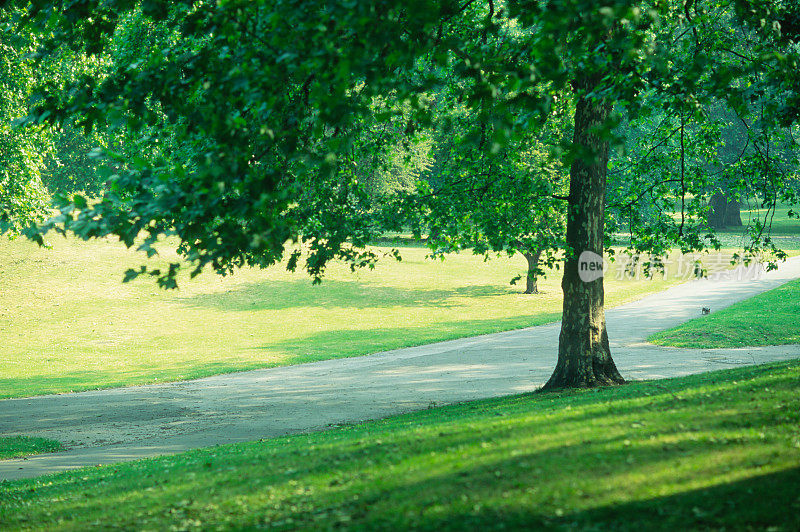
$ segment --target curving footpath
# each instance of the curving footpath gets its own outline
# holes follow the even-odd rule
[[[384,417],[450,403],[527,392],[539,388],[549,377],[555,364],[560,323],[451,341],[358,357],[216,376],[200,380],[0,401],[0,436],[29,435],[56,439],[66,444],[63,452],[0,462],[0,479],[26,478],[81,467],[173,453],[195,448],[325,429],[337,425]],[[731,367],[800,357],[800,345],[714,350],[666,348],[644,343],[648,335],[700,316],[702,307],[718,310],[800,277],[800,256],[783,263],[779,269],[749,280],[746,270],[725,278],[692,281],[605,312],[613,357],[626,379],[650,379],[679,376]]]

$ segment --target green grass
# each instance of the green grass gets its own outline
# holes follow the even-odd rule
[[[688,322],[672,329],[655,334],[648,340],[656,344],[679,347],[712,348],[800,344],[800,280],[791,282],[731,306],[727,308]]]
[[[84,530],[91,527],[156,530],[181,529],[394,529],[465,530],[539,528],[606,530],[751,529],[798,530],[800,521],[800,360],[610,388],[554,394],[533,394],[454,405],[323,432],[191,451],[180,455],[81,470],[30,480],[0,483],[0,522],[8,529]]]
[[[769,236],[777,247],[785,252],[790,256],[800,255],[800,218],[787,216],[790,210],[798,212],[800,208],[780,205],[773,211],[767,212],[767,209],[757,208],[758,200],[750,199],[749,204],[754,208],[748,208],[748,201],[743,205],[740,212],[743,225],[739,227],[729,227],[715,230],[716,235],[723,247],[730,250],[739,249],[750,242],[749,233],[750,228],[754,227],[757,221],[769,224],[764,233]],[[629,243],[629,237],[621,233],[617,238],[622,245]],[[680,212],[674,212],[669,215],[676,220],[680,220]],[[767,219],[768,214],[772,215]]]
[[[0,240],[0,378],[0,398],[13,397],[197,378],[214,374],[372,353],[379,351],[542,324],[559,319],[562,305],[559,271],[540,282],[541,295],[523,295],[519,286],[509,286],[509,280],[526,269],[523,257],[493,259],[487,262],[469,253],[450,256],[443,262],[425,259],[426,248],[404,246],[402,263],[386,258],[375,269],[352,273],[343,265],[332,265],[323,284],[315,287],[303,274],[289,274],[281,265],[267,270],[245,269],[225,278],[209,273],[192,280],[181,278],[179,291],[162,292],[149,278],[122,285],[123,270],[140,265],[145,258],[110,240],[85,242],[54,237],[52,250],[42,249],[25,240]],[[685,278],[629,281],[609,276],[606,285],[606,303],[611,307],[660,290]],[[166,251],[161,261],[177,259]]]
[[[798,207],[778,206],[774,211],[761,208],[757,208],[749,209],[744,206],[741,210],[741,218],[744,226],[753,225],[758,221],[767,224],[770,234],[775,235],[800,235],[800,218],[794,216],[789,218],[788,213],[791,210],[798,212]],[[741,232],[742,228],[727,228],[726,232]]]
[[[791,256],[797,255],[800,248],[800,218],[787,216],[789,210],[799,211],[797,207],[778,206],[771,217],[767,218],[768,212],[764,209],[755,208],[751,209],[743,207],[741,211],[743,227],[730,227],[717,231],[717,235],[723,246],[732,248],[740,247],[749,241],[749,226],[755,225],[756,221],[766,222],[770,226],[765,231],[770,237],[778,248],[786,252]]]
[[[0,437],[0,460],[14,458],[43,453],[56,452],[62,449],[61,443],[53,440],[35,437],[16,436],[12,437]]]

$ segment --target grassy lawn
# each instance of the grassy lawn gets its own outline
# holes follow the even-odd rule
[[[723,247],[733,249],[740,248],[750,242],[749,233],[750,228],[758,221],[765,223],[765,217],[769,228],[765,230],[765,235],[768,234],[778,248],[784,251],[790,256],[800,255],[800,219],[787,216],[790,210],[798,212],[800,208],[780,204],[773,212],[763,208],[758,208],[758,201],[752,199],[743,203],[740,212],[743,225],[739,227],[729,227],[716,230],[716,235]],[[627,236],[619,235],[618,240],[624,243],[628,242]],[[670,214],[676,220],[680,220],[680,212]]]
[[[770,229],[770,234],[781,235],[787,235],[789,234],[800,235],[800,219],[796,217],[789,217],[787,213],[791,210],[798,212],[798,207],[791,207],[780,205],[773,212],[763,208],[756,208],[750,209],[743,207],[741,211],[741,217],[744,226],[753,225],[757,221],[766,222]],[[728,231],[735,231],[731,227]]]
[[[797,280],[726,308],[718,312],[690,321],[675,328],[655,334],[649,340],[655,344],[679,347],[716,348],[796,344],[800,344],[800,280]]]
[[[505,529],[543,527],[602,530],[754,529],[797,530],[800,522],[800,360],[611,388],[558,394],[533,394],[461,404],[317,433],[197,450],[177,455],[0,484],[0,520],[7,528],[83,530],[90,527],[152,529],[330,529],[344,526],[355,529]]]
[[[520,286],[509,286],[509,280],[526,269],[523,257],[493,259],[487,262],[468,253],[448,257],[444,262],[427,260],[425,248],[409,246],[402,248],[404,261],[382,260],[375,270],[352,273],[346,267],[333,265],[323,285],[315,286],[303,274],[290,274],[280,266],[265,270],[245,269],[225,278],[208,273],[193,280],[182,279],[180,291],[161,291],[149,278],[122,285],[123,270],[141,265],[144,257],[110,241],[85,242],[53,236],[53,249],[42,249],[23,239],[12,241],[0,239],[0,324],[0,398],[196,378],[220,373],[367,354],[390,349],[541,324],[559,319],[562,303],[558,270],[540,282],[541,295],[523,295]],[[631,301],[685,279],[621,280],[609,274],[606,284],[606,303],[611,306]],[[175,260],[175,256],[165,252],[162,260]]]
[[[773,234],[771,238],[777,247],[782,250],[789,256],[796,256],[800,254],[800,233],[796,234]],[[750,239],[742,233],[740,229],[728,229],[717,233],[717,236],[724,248],[731,249],[742,248]]]
[[[788,216],[789,210],[799,211],[797,207],[779,206],[775,210],[771,217],[765,220],[770,226],[768,232],[777,247],[785,251],[790,255],[796,255],[800,246],[800,219]],[[742,227],[729,227],[718,231],[717,235],[724,246],[729,247],[740,247],[748,240],[748,227],[754,225],[757,220],[764,222],[767,215],[766,209],[755,208],[749,209],[744,205],[741,210]]]
[[[54,452],[61,450],[62,446],[60,442],[43,438],[16,436],[14,437],[0,437],[0,459],[7,459],[21,457],[30,455]]]

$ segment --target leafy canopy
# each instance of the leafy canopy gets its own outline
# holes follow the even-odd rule
[[[365,160],[380,161],[393,144],[374,132],[378,124],[405,122],[412,129],[439,131],[448,118],[435,101],[462,103],[473,124],[462,124],[451,151],[468,164],[441,165],[440,184],[455,184],[459,168],[474,176],[477,165],[489,165],[485,204],[470,207],[485,220],[456,227],[461,236],[480,233],[485,248],[507,247],[512,240],[489,234],[487,220],[498,213],[526,162],[513,148],[540,143],[560,96],[613,101],[616,111],[598,133],[620,145],[653,117],[652,106],[662,106],[665,123],[692,122],[699,136],[706,126],[703,110],[720,101],[744,116],[753,101],[774,101],[775,124],[787,126],[797,117],[797,9],[779,1],[737,1],[734,6],[718,0],[632,2],[613,0],[601,7],[587,0],[308,2],[259,1],[171,2],[117,0],[58,3],[33,0],[27,5],[27,27],[42,37],[39,62],[67,49],[106,58],[110,65],[99,75],[84,75],[59,86],[43,85],[27,122],[117,130],[129,140],[127,149],[105,151],[113,164],[103,196],[94,203],[79,195],[61,203],[59,213],[39,230],[72,231],[84,238],[114,235],[152,255],[157,240],[177,234],[182,255],[195,264],[195,273],[208,266],[223,274],[240,265],[269,265],[281,259],[288,241],[299,244],[289,258],[290,269],[301,264],[317,279],[330,259],[343,259],[355,267],[373,264],[375,257],[363,247],[379,230],[398,221],[381,210],[363,182]],[[681,204],[681,222],[657,214],[635,222],[644,232],[636,245],[657,250],[672,242],[688,248],[706,245],[701,234],[702,201],[691,201],[710,192],[702,172],[684,171],[664,179],[662,211]],[[610,192],[621,197],[619,219],[636,212],[637,202],[653,183],[649,172],[627,171]],[[521,194],[540,206],[531,211],[541,217],[559,191],[545,178],[528,180],[535,194]],[[793,200],[790,174],[773,171],[762,201]],[[575,159],[595,157],[563,135],[553,151],[565,166]],[[423,214],[463,211],[468,199],[456,186],[456,202],[430,204]],[[177,263],[165,272],[153,271],[163,286],[174,286]],[[408,198],[423,205],[431,187],[420,186]]]

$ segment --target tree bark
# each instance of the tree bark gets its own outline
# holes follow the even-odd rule
[[[731,198],[721,191],[717,191],[712,196],[709,203],[708,225],[712,228],[719,229],[726,227],[738,227],[742,226],[740,210],[740,203],[736,200]]]
[[[592,252],[597,257],[603,257],[604,237],[604,209],[609,142],[596,135],[595,129],[606,121],[611,109],[611,103],[582,96],[578,101],[575,113],[574,145],[581,151],[571,164],[566,241],[567,249],[562,287],[564,296],[562,320],[557,364],[553,374],[542,390],[551,390],[572,387],[592,387],[624,383],[611,357],[604,313],[604,292],[602,276],[588,282],[581,279],[579,259],[584,252]],[[591,80],[583,80],[582,88],[592,88]]]
[[[525,294],[538,294],[537,275],[536,269],[537,270],[541,252],[540,250],[526,252],[523,254],[527,261],[528,265],[528,270],[526,280],[526,287]]]
[[[725,224],[730,227],[740,227],[744,224],[742,224],[740,208],[740,203],[733,199],[728,200],[728,207],[726,211]]]

